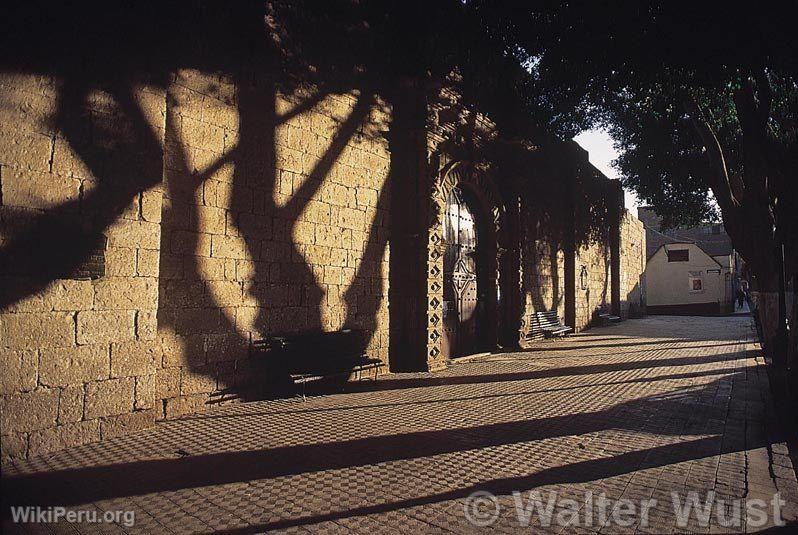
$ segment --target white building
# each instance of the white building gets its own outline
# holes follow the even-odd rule
[[[733,313],[741,262],[721,224],[710,223],[688,228],[662,229],[659,217],[649,207],[640,207],[639,217],[646,227],[647,253],[648,258],[645,273],[647,308],[647,314],[703,315]]]

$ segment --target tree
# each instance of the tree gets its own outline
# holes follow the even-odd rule
[[[798,224],[795,187],[798,107],[796,44],[791,24],[798,13],[796,2],[776,2],[743,11],[718,3],[657,2],[650,1],[603,4],[547,2],[505,8],[492,16],[505,20],[514,37],[506,39],[512,52],[529,65],[535,103],[552,119],[547,126],[562,137],[574,135],[579,129],[597,125],[608,127],[624,154],[617,163],[627,187],[655,206],[669,224],[693,223],[714,215],[713,197],[728,232],[755,277],[766,352],[780,363],[786,359],[784,280],[797,276],[798,250],[794,241]]]

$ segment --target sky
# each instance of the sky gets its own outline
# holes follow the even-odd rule
[[[605,130],[597,129],[585,131],[576,136],[574,140],[589,153],[589,161],[604,174],[610,178],[615,179],[619,178],[618,172],[611,166],[611,162],[620,154],[614,149],[612,139]],[[625,190],[625,206],[635,215],[637,215],[637,207],[640,203],[632,192]]]

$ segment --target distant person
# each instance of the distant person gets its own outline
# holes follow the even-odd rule
[[[737,294],[737,298],[738,308],[742,309],[743,305],[747,300],[748,284],[747,280],[742,279],[738,287]]]

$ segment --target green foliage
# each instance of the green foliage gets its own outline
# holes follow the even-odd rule
[[[544,0],[534,3],[494,8],[494,18],[504,16],[509,21],[506,27],[523,53],[517,55],[528,65],[532,88],[526,98],[541,110],[537,116],[550,117],[544,126],[564,140],[587,128],[602,126],[609,130],[624,154],[616,163],[626,187],[635,191],[641,199],[655,206],[669,224],[688,224],[718,216],[708,188],[710,163],[683,105],[685,99],[694,99],[704,111],[722,147],[729,173],[740,177],[749,170],[745,167],[741,128],[732,97],[750,80],[752,73],[764,70],[775,95],[769,120],[772,139],[777,142],[774,157],[794,162],[796,127],[796,74],[798,70],[794,24],[797,7],[795,2],[764,2],[739,11],[726,3],[640,0],[625,2],[566,2]],[[485,1],[472,0],[471,4],[489,4]]]

